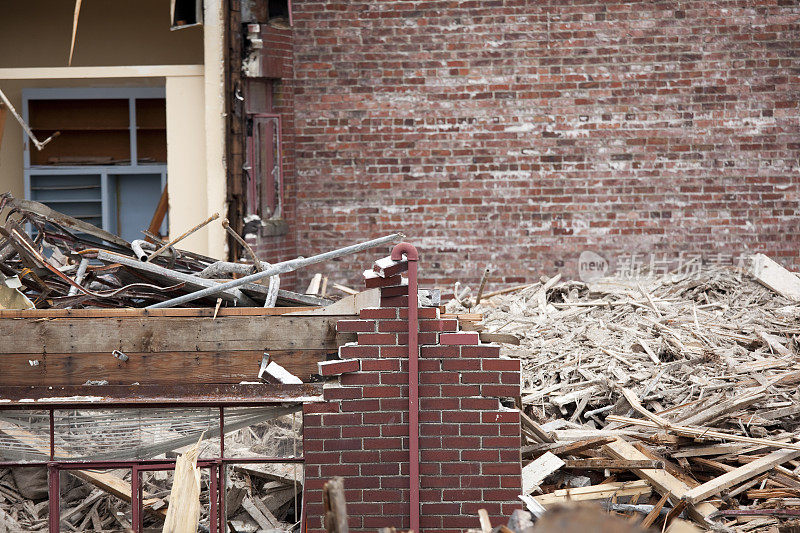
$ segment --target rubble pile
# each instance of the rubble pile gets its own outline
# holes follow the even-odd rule
[[[324,306],[333,303],[332,299],[280,289],[280,278],[277,274],[218,291],[215,286],[243,276],[263,272],[273,265],[258,259],[243,239],[235,234],[224,219],[221,224],[243,246],[246,262],[221,261],[175,247],[179,241],[206,224],[216,220],[214,216],[170,242],[164,242],[157,236],[144,231],[141,239],[130,242],[86,222],[55,211],[43,204],[13,197],[10,193],[0,194],[0,209],[5,218],[0,230],[0,309],[58,309],[146,307],[170,302],[168,306],[234,306],[257,307],[294,306]],[[394,235],[307,258],[300,258],[282,263],[284,272],[379,245],[396,239],[400,235]],[[213,292],[184,302],[170,301],[203,290]]]
[[[732,531],[774,531],[800,518],[800,391],[800,304],[792,291],[800,278],[782,271],[784,285],[773,284],[759,271],[711,266],[668,275],[628,279],[604,279],[593,282],[561,281],[559,276],[513,290],[499,291],[475,305],[461,289],[445,309],[484,334],[514,334],[520,344],[503,344],[502,354],[522,361],[523,476],[529,509],[536,511],[567,500],[598,502],[616,512],[639,515],[644,525],[660,527],[681,515],[703,528],[727,528]]]

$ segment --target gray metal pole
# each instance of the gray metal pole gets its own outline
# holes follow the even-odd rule
[[[174,307],[203,297],[212,296],[226,290],[235,288],[247,283],[257,281],[264,278],[293,271],[303,267],[346,255],[362,251],[385,244],[401,240],[405,236],[400,233],[390,235],[305,258],[300,257],[295,259],[275,264],[260,272],[237,279],[175,298],[148,306],[147,309],[164,308]]]

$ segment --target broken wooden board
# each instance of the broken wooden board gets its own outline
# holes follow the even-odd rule
[[[375,288],[349,295],[334,303],[327,306],[315,309],[308,309],[293,311],[289,314],[296,316],[358,315],[362,309],[380,307],[380,297],[381,289]]]
[[[751,274],[754,279],[765,286],[784,297],[793,301],[800,301],[800,277],[791,272],[775,261],[763,254],[755,254],[751,259]]]
[[[769,470],[776,466],[796,458],[800,456],[800,450],[778,450],[735,469],[687,491],[681,497],[693,504],[704,500],[734,485],[738,484]]]
[[[547,506],[562,503],[569,501],[581,501],[602,500],[614,497],[637,496],[644,497],[651,494],[652,489],[648,482],[643,480],[635,480],[637,481],[619,482],[611,482],[583,487],[564,489],[560,489],[544,495],[535,496],[534,500],[542,506]]]
[[[676,505],[690,489],[685,483],[664,470],[636,469],[632,471],[638,476],[649,483],[661,494],[669,493],[671,502]],[[620,459],[639,460],[651,459],[638,450],[634,446],[620,438],[616,440],[602,447],[610,456]],[[698,521],[705,523],[705,519],[718,509],[709,503],[699,503],[689,508],[690,514]]]
[[[541,443],[552,443],[556,440],[536,422],[531,418],[522,410],[518,409],[520,416],[522,427],[530,431]]]
[[[664,462],[655,460],[628,460],[618,459],[590,458],[588,459],[564,460],[564,469],[616,470],[653,469],[664,469]]]
[[[522,468],[522,492],[526,495],[536,490],[541,483],[545,478],[564,466],[564,461],[549,451]]]

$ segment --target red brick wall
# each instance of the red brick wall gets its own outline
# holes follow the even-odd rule
[[[505,523],[513,510],[521,507],[520,418],[517,410],[501,408],[499,397],[514,397],[520,394],[520,361],[499,359],[499,346],[477,344],[478,333],[442,333],[458,329],[456,320],[439,320],[437,308],[420,308],[420,411],[419,424],[421,528],[423,532],[454,533],[478,526],[477,510],[485,507],[495,523]],[[339,321],[338,330],[358,332],[358,344],[340,347],[341,359],[360,359],[360,371],[339,376],[339,383],[324,389],[325,403],[307,404],[304,409],[305,507],[308,532],[323,532],[322,484],[333,476],[343,476],[351,531],[375,532],[379,527],[409,528],[409,466],[407,307],[387,307],[362,310],[360,319]],[[397,296],[384,300],[383,305],[404,300]]]
[[[296,217],[292,222],[300,251],[306,255],[402,229],[425,257],[423,276],[436,283],[478,279],[486,262],[496,264],[501,281],[513,283],[561,270],[573,276],[580,251],[595,250],[612,258],[633,251],[664,254],[763,251],[789,265],[800,266],[798,158],[800,154],[800,62],[800,5],[783,0],[658,1],[433,1],[419,2],[294,0],[296,160]],[[335,268],[340,282],[354,282],[364,256],[345,260]]]

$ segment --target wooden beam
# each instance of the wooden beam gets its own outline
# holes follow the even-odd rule
[[[602,470],[606,469],[617,470],[650,469],[664,469],[664,462],[650,459],[642,460],[609,459],[599,458],[588,458],[590,459],[565,460],[564,468],[569,469],[585,469]]]
[[[638,476],[649,483],[661,494],[670,494],[670,500],[676,505],[690,489],[686,484],[664,470],[650,469],[636,469],[632,471]],[[614,442],[604,445],[603,450],[611,456],[618,459],[637,460],[645,460],[650,459],[629,443],[618,437]],[[700,503],[689,508],[690,514],[697,520],[704,523],[706,518],[718,509],[709,503]]]
[[[167,213],[169,205],[168,196],[168,187],[165,186],[163,190],[147,231],[151,234],[156,235],[160,234],[160,228]],[[148,240],[153,241],[148,236]]]
[[[800,457],[800,450],[778,450],[728,472],[686,492],[683,496],[684,499],[693,504],[704,500],[732,486],[745,481],[790,460]]]
[[[726,433],[705,428],[674,425],[663,427],[651,421],[632,418],[614,415],[608,415],[606,420],[610,422],[616,422],[660,429],[681,435],[699,439],[742,442],[747,443],[766,446],[779,449],[782,448],[800,450],[800,444],[796,443],[777,441],[768,439],[748,437],[736,434]]]
[[[188,348],[198,351],[277,350],[306,350],[333,349],[356,338],[354,334],[336,333],[337,316],[303,317],[265,316],[256,318],[227,316],[214,319],[175,317],[156,319],[131,317],[124,320],[113,318],[96,318],[90,322],[81,320],[0,320],[0,337],[3,341],[0,354],[14,353],[25,354],[110,352],[117,350],[124,352],[173,352],[184,351]]]
[[[2,354],[2,364],[3,370],[0,374],[0,387],[45,385],[52,386],[76,386],[85,384],[89,380],[96,382],[106,381],[109,385],[154,384],[172,385],[181,383],[206,384],[237,384],[243,381],[256,381],[264,350],[224,352],[220,351],[144,352],[125,352],[129,359],[124,362],[108,353],[50,353],[42,355],[22,354]],[[307,383],[313,374],[318,373],[317,364],[337,352],[334,348],[317,350],[267,350],[271,359]],[[31,367],[31,359],[39,363]]]
[[[29,318],[33,319],[52,318],[131,318],[154,317],[210,317],[251,316],[255,317],[273,316],[296,313],[306,313],[319,308],[315,307],[277,307],[273,308],[251,307],[222,307],[215,313],[213,308],[209,307],[201,308],[173,308],[157,309],[135,308],[105,309],[94,308],[88,309],[42,309],[22,310],[0,309],[0,319],[10,319]],[[349,313],[338,313],[344,318]]]
[[[536,422],[525,413],[522,409],[518,409],[520,415],[522,427],[526,429],[543,443],[552,443],[556,440]]]
[[[646,496],[650,494],[652,490],[648,482],[643,480],[635,480],[637,481],[603,483],[598,485],[566,489],[559,489],[554,492],[534,497],[535,501],[544,506],[573,501],[602,500],[614,497],[633,496]]]

